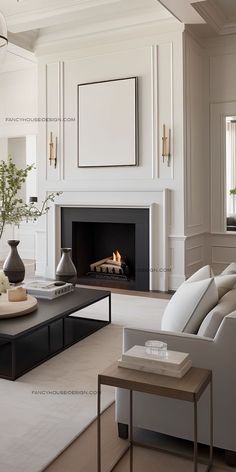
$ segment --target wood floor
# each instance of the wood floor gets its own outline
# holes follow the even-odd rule
[[[46,472],[96,472],[96,420],[44,471]],[[177,456],[168,452],[161,452],[152,450],[145,448],[134,448],[134,472],[190,472],[193,470],[191,461]],[[116,425],[114,419],[114,404],[103,413],[102,420],[103,454],[103,471],[107,471],[113,465],[115,460],[119,458],[122,453],[127,446],[127,442],[118,438]],[[166,437],[161,442],[167,449],[181,453],[186,453],[191,454],[191,445],[189,442]],[[222,451],[216,450],[214,453],[214,465],[211,472],[218,472],[235,471],[236,468],[227,467],[224,462],[224,456]],[[129,455],[127,452],[124,457],[114,469],[114,472],[129,472]],[[153,444],[157,437],[160,443],[159,435],[152,433],[149,438],[146,433],[146,440]],[[202,457],[206,457],[207,452],[207,448],[200,446],[200,453]],[[199,472],[203,472],[205,466],[199,465]]]

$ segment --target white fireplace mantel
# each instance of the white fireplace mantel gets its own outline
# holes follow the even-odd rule
[[[45,234],[46,240],[46,267],[44,270],[48,277],[55,277],[55,270],[60,258],[61,240],[61,208],[63,207],[124,208],[149,208],[149,219],[150,275],[150,290],[168,290],[169,285],[168,280],[170,267],[168,245],[168,231],[169,227],[168,220],[169,214],[170,192],[167,188],[162,190],[152,191],[147,190],[126,192],[127,191],[106,191],[102,190],[98,191],[66,191],[60,195],[48,214]],[[43,237],[42,232],[39,232],[38,238]]]

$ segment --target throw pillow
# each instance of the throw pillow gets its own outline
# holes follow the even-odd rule
[[[206,279],[210,279],[209,278],[214,276],[213,272],[210,266],[211,265],[207,265],[203,267],[202,267],[191,276],[187,279],[186,283],[198,281]]]
[[[222,275],[229,275],[236,274],[236,263],[232,262],[234,263],[232,263],[228,266],[226,268],[221,274]]]
[[[184,282],[175,293],[168,304],[164,312],[161,326],[162,330],[173,331],[178,332],[197,333],[199,327],[207,313],[215,306],[218,300],[218,292],[213,278],[209,279],[201,280],[194,282]]]
[[[197,334],[200,336],[211,337],[209,338],[214,338],[217,332],[219,327],[225,316],[236,310],[236,290],[234,289],[229,291],[226,295],[223,296],[219,302],[207,315],[204,319],[201,325]]]

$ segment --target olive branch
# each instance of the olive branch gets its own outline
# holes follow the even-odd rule
[[[40,208],[37,207],[34,202],[25,203],[22,198],[19,198],[18,194],[26,180],[29,173],[35,168],[34,164],[25,166],[27,167],[23,169],[18,169],[10,156],[7,161],[0,160],[0,239],[1,239],[5,226],[11,224],[18,226],[23,221],[36,221],[41,216],[47,213],[50,208],[49,203],[55,201],[56,197],[60,195],[63,192],[56,192],[50,193],[42,203]]]

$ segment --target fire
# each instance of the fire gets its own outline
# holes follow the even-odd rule
[[[115,263],[116,262],[120,263],[121,261],[121,255],[117,249],[114,253],[113,251],[112,259]]]

